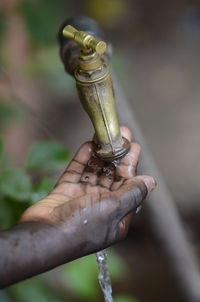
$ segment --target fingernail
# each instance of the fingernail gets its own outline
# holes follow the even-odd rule
[[[157,184],[153,177],[149,176],[145,176],[143,177],[144,181],[144,182],[148,190],[148,193],[154,190]]]

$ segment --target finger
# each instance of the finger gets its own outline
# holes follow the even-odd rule
[[[140,145],[134,142],[132,144],[131,142],[131,147],[129,153],[123,158],[121,160],[119,164],[120,165],[116,167],[116,177],[119,178],[123,178],[128,179],[134,177],[135,177],[136,173],[137,165],[138,165],[139,157],[141,150],[141,149]],[[115,186],[115,189],[117,189],[117,186]],[[114,188],[113,189],[114,191]]]
[[[132,136],[131,131],[125,126],[120,126],[120,130],[122,137],[124,137],[130,142],[131,142]]]
[[[72,161],[74,161],[84,166],[88,163],[89,160],[92,155],[94,150],[94,146],[93,142],[89,141],[90,142],[85,142],[79,149],[76,153]],[[69,165],[68,169],[71,168],[71,165]]]
[[[129,229],[134,212],[133,211],[128,214],[119,222],[118,227],[117,236],[118,238],[122,238],[125,237]]]
[[[115,175],[115,179],[114,182],[113,182],[111,187],[110,188],[111,191],[115,191],[119,189],[123,184],[125,180],[124,178],[118,177],[118,179]]]
[[[136,142],[132,142],[131,145],[129,153],[124,157],[120,160],[120,165],[118,166],[122,165],[129,166],[129,165],[133,166],[137,166],[139,158],[139,157],[141,150],[141,146],[137,143]]]
[[[134,213],[137,213],[139,208],[140,210],[141,208],[141,202],[145,199],[146,195],[145,189],[143,190],[140,186],[140,193],[137,193],[137,197],[139,194],[140,202],[138,206],[138,198],[137,200],[137,204],[136,209],[134,206],[133,210],[129,211],[121,220],[118,225],[117,237],[120,238],[124,238],[126,235],[129,229]],[[153,178],[152,177],[144,176],[140,176],[136,179],[142,181],[145,186],[147,190],[147,193],[153,190],[156,184]]]
[[[155,188],[156,184],[154,180],[151,176],[138,176],[132,179],[128,180],[127,179],[124,183],[120,188],[120,189],[112,193],[114,199],[116,203],[116,207],[118,208],[118,212],[120,217],[120,220],[124,217],[129,213],[136,210],[138,206],[140,206],[147,195],[150,192]]]
[[[80,181],[82,174],[87,164],[93,153],[94,147],[94,143],[92,142],[86,142],[81,146],[77,152],[74,157],[71,161],[66,170],[58,182],[59,183],[67,181],[70,182],[76,182]]]

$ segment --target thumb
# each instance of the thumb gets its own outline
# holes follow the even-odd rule
[[[124,183],[117,191],[113,192],[116,205],[120,219],[127,215],[130,212],[135,210],[140,206],[147,195],[149,193],[155,188],[156,184],[155,180],[150,176],[142,175],[144,176],[138,176],[131,179],[126,180]]]

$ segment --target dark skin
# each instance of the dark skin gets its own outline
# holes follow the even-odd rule
[[[81,146],[55,187],[49,195],[25,211],[21,218],[19,223],[14,228],[0,232],[0,287],[2,288],[19,281],[46,271],[60,265],[88,254],[96,252],[122,240],[126,235],[133,215],[141,204],[149,192],[153,190],[155,186],[155,182],[151,176],[136,176],[136,169],[138,162],[140,151],[140,146],[136,143],[132,141],[130,151],[124,158],[120,160],[119,166],[115,167],[112,163],[108,164],[99,159],[93,157],[94,142],[87,142]],[[131,132],[125,127],[121,127],[121,134],[131,142]]]

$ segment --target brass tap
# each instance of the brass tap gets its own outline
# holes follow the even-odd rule
[[[83,31],[79,31],[74,28],[73,26],[69,25],[67,25],[63,30],[63,35],[64,37],[73,39],[76,42],[83,47],[84,50],[90,49],[97,53],[97,54],[101,55],[105,52],[106,48],[106,43],[103,41],[96,39],[91,35]]]
[[[85,110],[88,114],[93,124],[98,144],[95,149],[95,154],[99,157],[106,161],[112,161],[122,157],[127,154],[130,148],[130,144],[126,138],[121,137],[119,125],[116,112],[114,95],[112,82],[108,66],[102,58],[103,53],[106,51],[106,43],[83,31],[79,31],[70,25],[64,27],[62,33],[65,38],[71,39],[81,46],[73,73],[76,80],[76,84],[79,94],[80,100]]]

